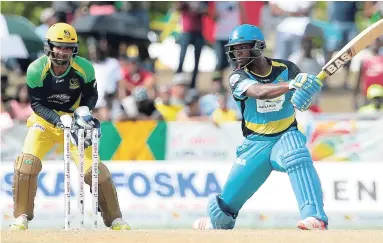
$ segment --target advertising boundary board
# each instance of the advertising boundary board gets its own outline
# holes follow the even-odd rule
[[[111,172],[118,191],[119,201],[124,218],[135,228],[190,228],[195,219],[206,215],[206,203],[210,197],[221,191],[231,166],[229,163],[185,162],[180,161],[159,163],[135,162],[125,163],[109,161],[107,165]],[[361,162],[355,163],[315,163],[323,187],[325,208],[330,220],[329,228],[383,228],[383,179],[382,175],[383,163]],[[244,206],[239,215],[237,223],[238,228],[293,228],[299,219],[299,215],[294,195],[287,175],[283,173],[273,172],[265,183]],[[43,171],[39,175],[37,197],[35,203],[35,218],[30,224],[30,228],[62,228],[64,224],[63,163],[55,161],[43,161]],[[2,162],[0,199],[2,212],[2,228],[8,227],[12,221],[13,217],[12,187],[13,167],[13,162]],[[74,164],[72,163],[71,171],[73,226],[79,225],[79,212],[77,206],[77,181],[78,175]],[[86,212],[85,225],[90,228],[91,197],[87,185],[85,199],[85,206]]]

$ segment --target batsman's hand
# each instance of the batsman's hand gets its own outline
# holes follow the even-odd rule
[[[296,90],[293,95],[291,101],[293,105],[297,110],[302,111],[306,111],[311,105],[313,99],[313,95],[308,92],[307,90],[303,89],[298,89],[300,90]]]
[[[299,73],[294,79],[289,82],[289,86],[290,90],[294,90],[292,89],[299,90],[303,89],[305,90],[311,94],[315,94],[320,92],[322,88],[323,84],[320,79],[319,79],[314,75],[309,74],[305,73]]]

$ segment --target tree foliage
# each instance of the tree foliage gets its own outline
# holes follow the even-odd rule
[[[51,7],[52,3],[51,1],[1,1],[1,13],[4,14],[16,15],[23,16],[32,22],[36,26],[40,24],[40,16],[43,10],[48,7]],[[150,10],[149,8],[151,19],[163,17],[166,13],[171,7],[173,2],[152,1],[150,4]]]
[[[34,25],[39,25],[40,23],[40,16],[43,10],[46,8],[51,6],[52,2],[44,1],[45,2],[35,1],[1,1],[1,13],[3,14],[16,15],[22,16],[26,18],[31,21]]]

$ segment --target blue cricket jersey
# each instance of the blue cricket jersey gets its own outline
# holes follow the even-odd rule
[[[253,136],[277,136],[291,128],[294,127],[296,128],[297,124],[295,117],[295,110],[290,100],[291,100],[294,91],[291,91],[279,97],[273,99],[263,100],[245,96],[245,92],[251,85],[256,84],[279,83],[288,82],[296,76],[300,71],[298,67],[293,63],[289,61],[276,59],[267,59],[272,66],[270,73],[265,76],[258,75],[247,69],[242,69],[236,70],[229,76],[229,84],[234,98],[242,113],[242,131],[244,137]]]

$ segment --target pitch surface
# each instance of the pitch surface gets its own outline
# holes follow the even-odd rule
[[[136,242],[143,243],[234,243],[297,243],[301,242],[320,243],[364,243],[383,243],[383,231],[379,230],[338,230],[320,231],[278,230],[244,230],[222,231],[205,231],[183,230],[136,230],[120,232],[114,231],[94,230],[72,230],[68,231],[60,230],[30,230],[21,232],[17,232],[8,230],[1,230],[1,242],[6,243],[50,243],[54,242],[77,243],[84,243],[88,242],[95,243],[103,243],[107,242],[116,243]]]

